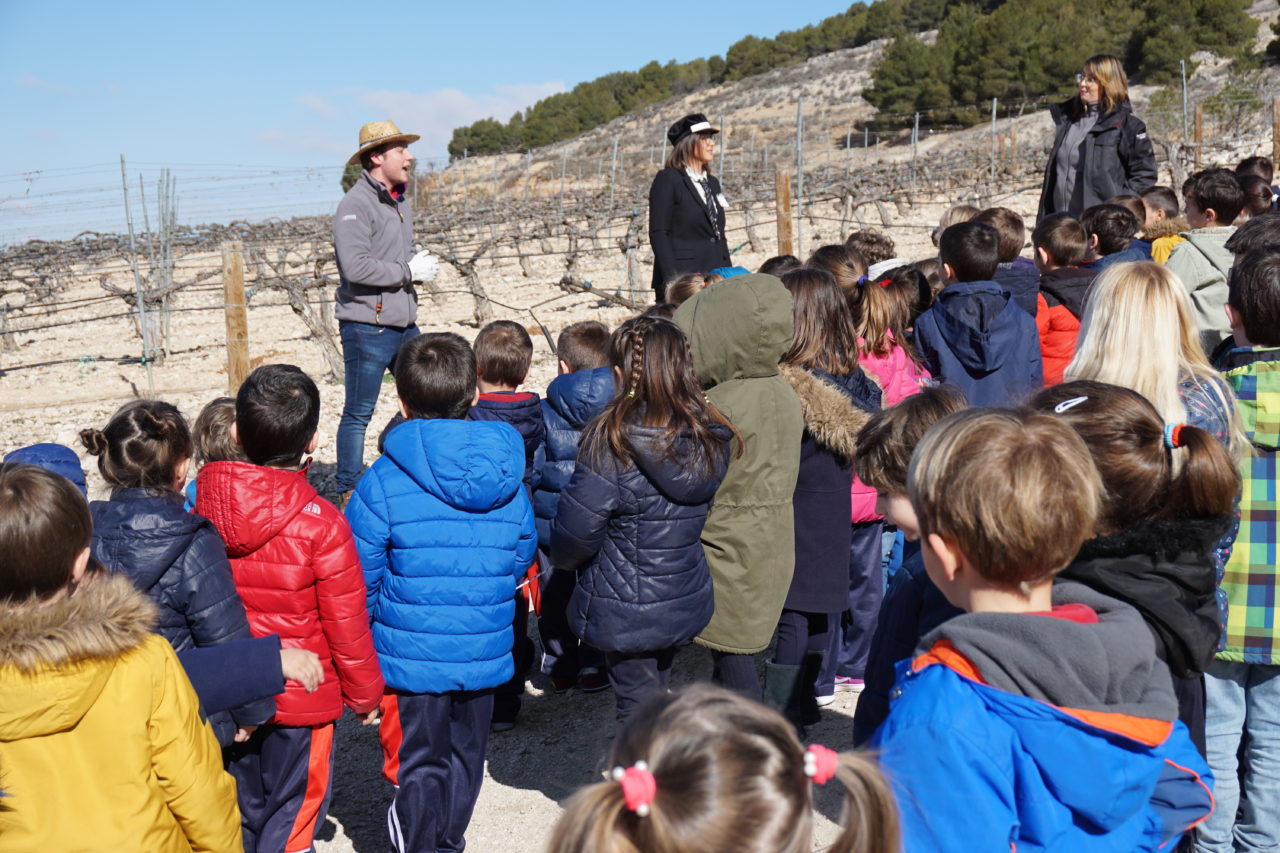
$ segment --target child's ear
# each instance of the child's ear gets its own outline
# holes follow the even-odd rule
[[[562,358],[559,362],[559,374],[562,375],[572,373],[573,371],[570,365],[565,361]]]
[[[397,397],[398,405],[398,409],[401,415],[406,419],[412,419],[412,416],[406,402],[401,398]]]
[[[73,586],[79,583],[83,578],[87,570],[91,552],[90,548],[86,547],[77,554],[73,561],[71,576],[71,585]]]
[[[1049,266],[1052,260],[1046,248],[1044,247],[1037,247],[1034,249],[1036,262],[1038,267],[1042,268]]]
[[[230,428],[230,435],[233,442],[238,446],[243,446],[239,436],[237,424],[233,421]]]
[[[189,473],[192,460],[189,456],[179,460],[174,470],[174,474],[175,488],[180,489],[185,482]]]
[[[1233,330],[1243,328],[1243,323],[1242,318],[1238,311],[1229,303],[1224,305],[1229,324]]]
[[[945,282],[952,283],[957,281],[954,268],[950,265],[945,263],[941,263],[942,276]]]
[[[304,450],[304,455],[309,455],[314,453],[319,444],[320,434],[319,430],[317,429],[310,438]]]
[[[1098,254],[1099,238],[1097,234],[1088,234],[1088,243],[1090,251],[1095,254]]]
[[[955,580],[961,566],[961,558],[960,553],[953,543],[946,537],[938,533],[930,533],[927,538],[928,544],[937,557],[945,578],[949,582]]]
[[[480,399],[480,393],[478,385],[473,394],[473,397],[470,405],[473,409],[477,405]]]

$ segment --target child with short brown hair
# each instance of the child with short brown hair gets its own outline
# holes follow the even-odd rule
[[[1212,811],[1211,776],[1179,721],[1168,668],[1157,659],[1152,636],[1136,609],[1077,584],[1053,581],[1093,532],[1105,491],[1088,449],[1072,428],[1053,415],[979,409],[954,414],[934,425],[914,453],[907,488],[919,523],[926,572],[951,603],[964,610],[924,638],[913,660],[902,662],[889,716],[872,741],[899,797],[906,853],[1030,847],[1078,851],[1170,849],[1188,827]]]

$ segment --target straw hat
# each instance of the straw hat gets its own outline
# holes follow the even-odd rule
[[[356,153],[349,158],[348,165],[353,165],[358,162],[362,154],[371,149],[390,142],[397,141],[407,145],[420,139],[419,135],[402,133],[393,122],[388,120],[369,123],[361,128],[359,134],[359,148]]]

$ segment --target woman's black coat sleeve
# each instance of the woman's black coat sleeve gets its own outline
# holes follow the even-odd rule
[[[1126,144],[1127,158],[1125,164],[1125,191],[1137,195],[1155,185],[1157,180],[1157,170],[1153,146],[1144,122],[1131,114],[1123,129],[1123,140]]]
[[[656,280],[663,282],[669,281],[675,277],[676,269],[675,251],[672,232],[676,192],[680,189],[679,176],[675,170],[663,168],[656,176],[650,189],[649,198],[649,236],[655,259]]]

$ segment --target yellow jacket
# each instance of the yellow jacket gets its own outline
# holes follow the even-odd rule
[[[153,605],[123,576],[109,574],[83,586],[68,598],[49,604],[33,601],[0,604],[0,787],[4,792],[0,817],[0,851],[119,851],[157,853],[208,851],[240,853],[242,846],[234,780],[224,771],[215,737],[203,718],[194,691],[169,643],[151,632]]]

